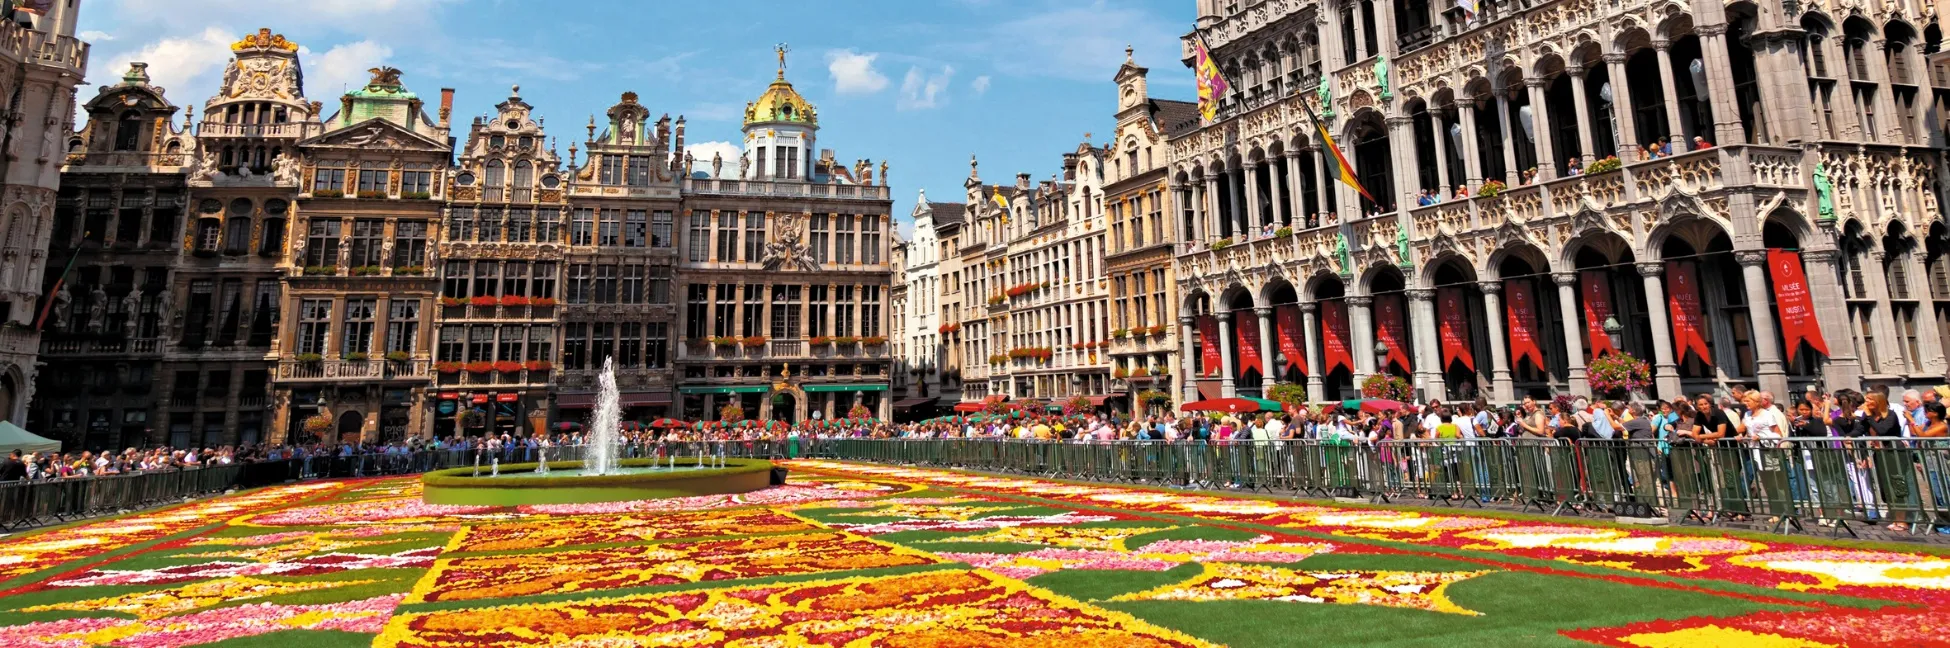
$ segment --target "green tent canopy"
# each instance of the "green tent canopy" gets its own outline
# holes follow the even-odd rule
[[[23,454],[37,452],[58,452],[61,448],[61,443],[34,434],[10,422],[0,421],[0,455],[8,454],[15,450],[20,450]]]

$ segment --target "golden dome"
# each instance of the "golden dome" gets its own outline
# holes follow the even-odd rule
[[[748,104],[744,120],[745,127],[763,123],[796,123],[817,127],[816,108],[803,97],[785,78],[785,59],[786,49],[782,45],[778,48],[779,70],[777,78],[757,100]]]

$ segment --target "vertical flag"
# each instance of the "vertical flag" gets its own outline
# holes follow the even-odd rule
[[[1001,213],[1001,219],[1004,224],[1009,223],[1010,205],[1007,199],[1003,194],[1001,187],[997,186],[992,197],[992,202],[997,206]]]
[[[77,248],[62,272],[53,285],[43,297],[43,306],[35,324],[35,332],[42,331],[46,320],[51,311],[54,297],[59,293],[67,277],[71,272],[77,261],[81,250]],[[134,317],[137,315],[131,312],[130,317]],[[84,233],[84,240],[88,234]]]
[[[1696,279],[1696,268],[1693,262],[1667,261],[1665,268],[1669,315],[1672,320],[1674,346],[1677,353],[1677,361],[1684,363],[1687,352],[1692,352],[1703,362],[1710,362],[1710,354],[1701,330],[1702,317],[1700,300]]]
[[[1580,291],[1583,297],[1583,313],[1585,319],[1590,356],[1594,358],[1606,352],[1617,352],[1602,325],[1611,314],[1610,295],[1606,272],[1596,270],[1587,270],[1580,273],[1581,286]]]
[[[1512,368],[1526,358],[1530,360],[1535,368],[1541,370],[1545,368],[1544,356],[1536,336],[1536,305],[1530,282],[1526,280],[1505,280],[1504,291],[1507,298],[1507,318]]]
[[[1239,361],[1238,372],[1241,377],[1249,370],[1257,370],[1262,377],[1266,376],[1266,371],[1261,354],[1261,337],[1256,314],[1250,311],[1239,310],[1233,312],[1235,333],[1239,341]]]
[[[1480,5],[1477,0],[1456,0],[1456,6],[1464,11],[1466,21],[1473,21],[1480,12]]]
[[[1360,183],[1348,161],[1324,124],[1303,100],[1300,105],[1304,108],[1316,127],[1320,141],[1331,155],[1324,156],[1324,160],[1331,168],[1326,169],[1327,174],[1333,176],[1339,181],[1353,188],[1371,203],[1380,204]]]
[[[1210,316],[1203,316],[1198,318],[1197,323],[1201,348],[1201,362],[1204,366],[1200,376],[1214,376],[1221,372],[1223,360],[1222,353],[1218,345],[1222,342],[1218,329],[1216,317]]]
[[[1788,361],[1793,362],[1802,342],[1806,342],[1811,349],[1825,356],[1829,354],[1814,308],[1802,265],[1798,252],[1778,249],[1768,249],[1768,262],[1773,281],[1782,334],[1785,341]]]
[[[1211,55],[1202,34],[1195,29],[1195,61],[1194,68],[1197,87],[1198,106],[1203,120],[1208,123],[1216,121],[1219,102],[1228,90],[1229,86]]]
[[[1387,346],[1387,362],[1399,364],[1404,372],[1413,371],[1408,348],[1410,341],[1405,331],[1401,296],[1397,294],[1375,296],[1373,301],[1376,324],[1377,340]]]
[[[1289,367],[1299,369],[1303,375],[1308,371],[1307,355],[1303,350],[1304,333],[1302,329],[1302,320],[1298,306],[1276,306],[1276,330],[1275,334],[1279,351],[1286,359]]]
[[[1349,333],[1345,302],[1340,301],[1325,301],[1320,303],[1323,353],[1325,365],[1323,371],[1330,374],[1338,367],[1353,372],[1352,356],[1347,344]]]
[[[1476,371],[1473,353],[1470,348],[1468,316],[1461,287],[1447,287],[1438,290],[1438,303],[1442,311],[1439,321],[1439,336],[1442,348],[1443,370],[1459,361],[1468,371]]]

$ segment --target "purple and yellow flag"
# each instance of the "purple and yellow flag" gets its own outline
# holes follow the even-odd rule
[[[1194,30],[1195,41],[1194,45],[1196,57],[1194,68],[1198,95],[1198,105],[1202,118],[1208,123],[1216,120],[1217,113],[1220,100],[1228,90],[1229,86],[1212,57],[1202,35]]]
[[[1353,188],[1370,202],[1378,205],[1379,203],[1360,183],[1348,161],[1344,156],[1325,125],[1305,102],[1300,102],[1316,127],[1321,142],[1331,154],[1324,159],[1332,167],[1325,170],[1341,182]]]

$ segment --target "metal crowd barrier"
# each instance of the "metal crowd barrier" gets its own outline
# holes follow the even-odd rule
[[[1502,501],[1550,515],[1577,513],[1643,518],[1664,517],[1678,524],[1721,524],[1732,521],[1764,522],[1779,532],[1805,531],[1812,521],[1832,527],[1831,534],[1854,533],[1852,525],[1900,521],[1922,534],[1950,524],[1950,439],[1882,438],[1815,438],[1699,444],[1620,440],[1487,439],[1386,441],[1376,444],[1304,440],[1252,441],[1053,441],[988,438],[822,439],[822,457],[869,462],[955,468],[1083,480],[1192,487],[1221,487],[1385,502],[1418,499],[1462,507]]]

